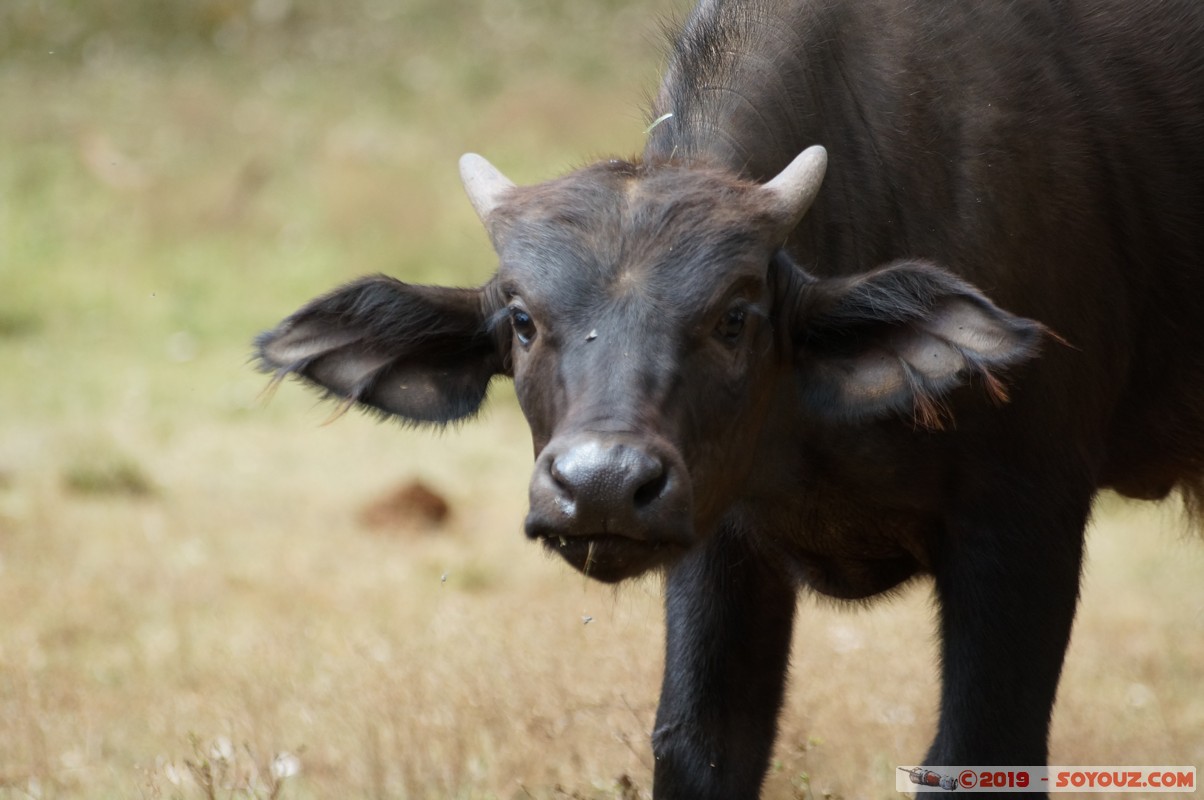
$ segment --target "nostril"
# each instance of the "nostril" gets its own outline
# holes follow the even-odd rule
[[[636,489],[633,500],[636,510],[644,508],[656,501],[664,492],[668,482],[668,471],[662,465],[657,474]]]
[[[573,487],[570,480],[564,474],[557,459],[553,459],[549,466],[549,473],[553,483],[562,494],[571,499],[574,495]]]

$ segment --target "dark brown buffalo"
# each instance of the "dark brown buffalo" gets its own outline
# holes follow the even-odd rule
[[[929,764],[1034,765],[1046,763],[1048,723],[1077,600],[1084,526],[1099,488],[1153,500],[1178,489],[1198,503],[1204,471],[1204,8],[1198,0],[1013,0],[915,3],[898,0],[703,1],[677,37],[642,158],[602,162],[544,184],[517,188],[477,155],[462,159],[463,180],[499,255],[498,273],[480,289],[446,289],[367,277],[313,301],[257,341],[262,365],[279,376],[295,374],[335,396],[411,422],[442,424],[476,412],[494,375],[513,377],[537,453],[525,531],[590,576],[613,582],[657,567],[666,571],[667,659],[654,741],[657,798],[750,798],[759,792],[776,729],[798,587],[841,598],[870,598],[918,575],[932,575],[940,610],[943,683],[938,734],[926,758]]]

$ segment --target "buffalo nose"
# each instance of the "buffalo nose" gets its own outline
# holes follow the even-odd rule
[[[662,460],[640,448],[623,443],[608,443],[586,439],[552,459],[549,469],[553,481],[563,499],[574,507],[575,517],[620,518],[654,504],[663,494],[668,482],[668,469]]]
[[[665,441],[651,437],[583,433],[554,440],[545,447],[538,458],[530,487],[530,508],[525,525],[527,536],[556,542],[563,547],[567,538],[618,537],[654,544],[688,544],[692,537],[692,492],[686,467],[675,449]]]

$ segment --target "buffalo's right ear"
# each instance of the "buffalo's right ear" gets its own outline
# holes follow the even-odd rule
[[[277,381],[293,374],[349,405],[358,404],[413,423],[443,424],[470,416],[479,409],[492,377],[507,370],[509,331],[494,331],[502,305],[491,283],[477,290],[410,285],[385,276],[364,277],[314,300],[256,339],[256,356],[262,370],[273,373]]]

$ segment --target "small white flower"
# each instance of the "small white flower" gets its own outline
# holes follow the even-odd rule
[[[286,752],[277,753],[273,759],[271,767],[273,776],[279,780],[283,780],[294,776],[298,774],[300,770],[300,760],[296,755]]]
[[[843,623],[837,623],[829,626],[828,633],[833,650],[838,653],[851,653],[862,649],[865,644],[865,636],[856,627]]]
[[[1131,707],[1138,708],[1143,708],[1157,701],[1157,697],[1153,690],[1148,686],[1139,682],[1133,682],[1127,687],[1126,696],[1126,700]]]
[[[226,737],[218,737],[213,742],[210,749],[210,757],[216,761],[232,761],[234,754],[234,748],[232,742]]]

